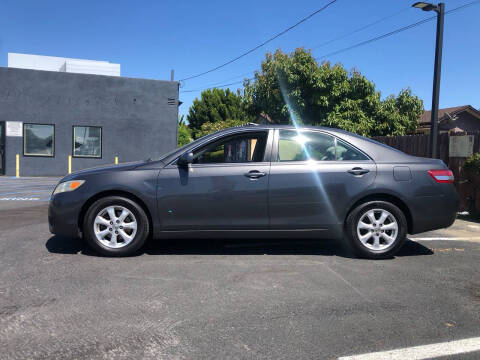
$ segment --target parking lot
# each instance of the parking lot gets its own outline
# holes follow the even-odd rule
[[[151,241],[138,256],[126,258],[106,258],[97,256],[86,248],[80,240],[53,236],[48,232],[47,215],[48,199],[58,179],[48,178],[14,179],[0,176],[0,359],[52,358],[101,359],[108,358],[187,359],[332,359],[397,349],[400,358],[414,358],[407,353],[414,347],[437,358],[474,359],[480,358],[480,223],[459,220],[449,229],[412,236],[395,259],[377,261],[356,259],[341,242],[305,240],[204,240]],[[422,345],[451,342],[432,349]],[[451,352],[434,352],[447,347]],[[375,358],[389,358],[383,352]]]

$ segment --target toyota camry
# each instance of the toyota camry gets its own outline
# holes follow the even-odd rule
[[[411,156],[370,139],[337,129],[314,127],[272,126],[251,125],[227,129],[204,137],[155,159],[79,171],[63,178],[55,189],[50,200],[48,219],[51,233],[66,236],[82,236],[95,251],[108,256],[126,256],[135,252],[150,238],[269,237],[346,239],[359,256],[376,259],[393,256],[403,245],[407,235],[450,226],[455,219],[459,201],[453,182],[453,174],[441,160]]]

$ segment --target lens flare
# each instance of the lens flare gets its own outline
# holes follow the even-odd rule
[[[288,86],[283,80],[281,76],[277,76],[278,81],[281,93],[288,110],[292,124],[295,128],[297,134],[294,139],[297,142],[302,145],[303,152],[305,153],[309,169],[311,172],[316,185],[321,200],[325,205],[329,214],[333,217],[337,224],[340,222],[336,211],[333,206],[329,196],[325,189],[322,179],[319,173],[319,167],[321,166],[310,154],[306,145],[310,139],[301,132],[301,125],[303,122],[298,113],[292,105],[288,96]]]

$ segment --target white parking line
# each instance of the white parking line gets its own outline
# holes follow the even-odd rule
[[[429,359],[437,357],[468,353],[480,350],[480,337],[467,339],[419,346],[372,353],[342,357],[338,360],[376,360],[380,359],[385,360],[402,360],[406,359],[413,360]]]
[[[4,198],[0,198],[0,201],[36,201],[40,200],[40,198],[36,198],[18,197],[13,197],[7,198],[9,197],[2,197]]]
[[[410,238],[411,240],[418,241],[437,241],[456,240],[480,240],[480,236],[476,236],[478,237],[426,237]]]

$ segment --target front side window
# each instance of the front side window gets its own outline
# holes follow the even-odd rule
[[[352,146],[341,140],[337,139],[330,135],[318,132],[308,131],[284,130],[280,130],[278,145],[278,161],[305,161],[309,160],[318,161],[345,161],[368,160],[368,157]]]
[[[73,157],[91,157],[100,158],[102,155],[102,128],[93,126],[74,126],[73,129]]]
[[[24,123],[24,138],[23,136],[24,144],[24,155],[31,156],[41,156],[54,157],[54,125],[46,124],[32,124]]]
[[[212,143],[194,152],[193,164],[230,163],[263,162],[264,157],[267,138],[267,132],[262,132],[258,133],[249,133],[227,137]]]

